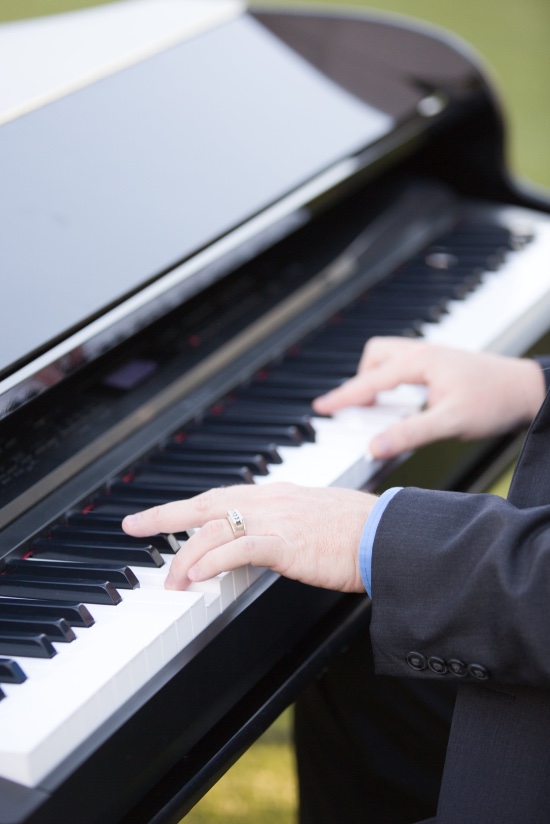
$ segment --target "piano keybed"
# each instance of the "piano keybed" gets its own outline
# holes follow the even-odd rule
[[[177,547],[164,535],[145,540],[124,536],[119,522],[126,513],[198,493],[215,485],[286,480],[308,485],[371,487],[381,466],[368,456],[368,442],[395,417],[406,415],[423,405],[424,395],[419,387],[404,387],[380,397],[376,407],[344,410],[329,419],[312,414],[311,400],[354,374],[365,340],[372,335],[405,335],[480,350],[520,353],[537,340],[548,316],[549,221],[519,210],[472,207],[464,220],[435,239],[373,287],[366,290],[246,380],[234,386],[156,445],[62,515],[6,562],[0,580],[0,752],[0,775],[25,786],[36,786],[82,742],[246,592],[270,578],[263,570],[243,568],[178,593],[163,590],[164,574]]]

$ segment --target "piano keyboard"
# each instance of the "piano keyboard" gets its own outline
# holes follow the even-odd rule
[[[488,350],[520,355],[541,336],[549,316],[550,220],[518,210],[475,207],[467,219],[338,314],[251,381],[225,397],[198,422],[187,426],[96,495],[78,512],[69,512],[64,522],[52,526],[50,538],[35,541],[25,559],[0,575],[0,682],[0,775],[29,787],[41,784],[49,772],[66,760],[102,724],[262,576],[262,570],[240,569],[181,592],[164,591],[163,582],[174,549],[162,535],[148,542],[125,537],[117,524],[127,512],[198,492],[219,483],[267,483],[280,479],[308,485],[362,487],[381,467],[368,457],[368,442],[396,416],[408,415],[423,404],[424,392],[418,387],[404,387],[381,395],[376,408],[343,410],[330,419],[311,416],[311,399],[352,374],[368,334],[405,334],[476,351]],[[129,568],[124,584],[108,582],[114,568]],[[22,599],[38,599],[35,610],[21,610]],[[48,571],[66,561],[58,579]],[[76,564],[100,566],[85,574]],[[85,608],[71,612],[72,602],[84,602]],[[47,615],[58,622],[39,628]]]

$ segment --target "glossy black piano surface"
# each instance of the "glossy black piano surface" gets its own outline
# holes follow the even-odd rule
[[[483,75],[461,51],[421,30],[362,16],[257,11],[212,24],[210,28],[1,126],[0,161],[11,184],[0,192],[8,230],[0,245],[6,280],[0,384],[0,657],[8,657],[23,597],[35,624],[47,609],[75,625],[74,649],[101,630],[106,597],[132,604],[137,623],[147,629],[134,579],[109,569],[130,565],[145,592],[173,550],[161,535],[147,547],[123,538],[118,522],[126,512],[197,492],[215,484],[263,482],[272,478],[379,488],[399,481],[456,489],[473,488],[516,448],[507,441],[438,447],[391,466],[374,466],[364,455],[368,438],[327,470],[327,456],[340,452],[328,421],[311,420],[311,398],[353,373],[366,337],[377,334],[421,336],[456,343],[518,354],[543,345],[550,300],[538,269],[550,238],[546,204],[519,194],[503,169],[501,117]],[[20,768],[10,763],[9,712],[28,684],[6,684],[0,712],[0,822],[176,822],[280,712],[368,623],[369,599],[315,590],[265,574],[245,572],[223,581],[189,620],[189,641],[150,661],[151,677],[137,679],[135,688],[100,686],[115,696],[112,711],[87,698],[99,721],[69,743],[53,732],[51,760],[39,752]],[[97,564],[97,580],[116,577],[107,594],[85,596],[76,563]],[[484,324],[448,325],[456,307],[471,307],[475,319],[488,299],[495,310]],[[37,323],[10,333],[25,300],[38,312]],[[214,84],[206,69],[223,54],[228,85]],[[258,57],[254,86],[234,91],[235,82]],[[85,601],[78,616],[38,601]],[[29,731],[34,712],[54,710],[45,696],[19,723]],[[162,585],[154,584],[150,598],[161,613]],[[19,669],[3,665],[0,676],[17,680]],[[324,123],[327,128],[314,153],[308,150]],[[522,284],[522,298],[506,300],[515,284]],[[530,281],[520,275],[521,260],[529,259]],[[67,563],[58,579],[50,576],[61,559]],[[25,672],[25,657],[13,655]]]

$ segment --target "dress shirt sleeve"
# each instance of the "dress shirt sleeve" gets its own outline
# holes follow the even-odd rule
[[[544,377],[547,390],[550,390],[550,356],[546,355],[544,356],[539,356],[534,358],[535,362],[537,362],[541,368],[543,372]]]
[[[387,490],[381,495],[372,509],[366,522],[361,537],[359,548],[359,559],[360,571],[363,582],[368,595],[372,596],[371,576],[372,554],[377,527],[388,504],[403,487],[395,487]]]

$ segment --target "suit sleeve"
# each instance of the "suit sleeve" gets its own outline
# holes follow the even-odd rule
[[[497,496],[443,492],[406,488],[396,494],[385,510],[375,536],[372,561],[372,608],[371,637],[376,670],[379,674],[467,680],[550,687],[550,505],[520,509]]]

